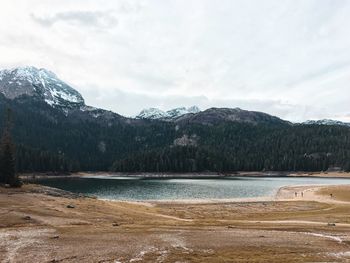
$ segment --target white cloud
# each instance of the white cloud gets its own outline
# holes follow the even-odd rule
[[[350,37],[348,30],[350,23],[350,2],[345,0],[265,0],[223,0],[216,2],[209,0],[121,0],[117,1],[97,0],[4,0],[0,13],[0,68],[28,64],[48,68],[78,89],[90,104],[110,109],[126,115],[135,115],[144,107],[158,106],[165,109],[177,106],[198,104],[202,108],[213,106],[238,107],[263,111],[296,121],[312,118],[335,118],[347,120],[350,113],[348,102],[350,98],[349,85],[350,79]]]
[[[118,25],[117,24],[117,19],[113,16],[112,12],[103,12],[81,11],[70,11],[64,12],[56,13],[50,16],[44,17],[40,17],[34,14],[31,14],[32,19],[43,26],[52,26],[57,23],[61,22],[65,22],[73,25],[74,26],[90,26],[100,28],[106,28]]]

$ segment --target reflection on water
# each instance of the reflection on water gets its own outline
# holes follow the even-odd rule
[[[281,186],[291,185],[324,184],[350,184],[350,179],[332,178],[314,178],[274,177],[232,177],[205,179],[153,179],[122,177],[117,177],[97,176],[99,177],[75,178],[61,178],[39,179],[36,182],[44,185],[58,188],[69,191],[99,197],[97,198],[120,200],[155,200],[178,199],[217,199],[236,198],[253,197],[270,196],[274,195]]]

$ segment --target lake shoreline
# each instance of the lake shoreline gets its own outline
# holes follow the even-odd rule
[[[333,188],[336,193],[337,189],[345,187],[350,189],[350,183],[346,185],[315,185],[311,184],[307,185],[288,185],[282,186],[277,189],[273,195],[269,196],[234,198],[210,199],[211,198],[183,199],[174,199],[152,200],[115,200],[111,199],[97,198],[99,200],[109,202],[123,202],[130,203],[147,205],[166,204],[182,204],[186,205],[195,204],[208,204],[251,203],[260,203],[271,202],[304,201],[314,201],[331,202],[335,202],[335,199],[321,197],[318,193],[324,189]],[[294,196],[296,192],[298,195]],[[303,196],[300,194],[303,193]]]
[[[219,173],[152,173],[126,173],[104,172],[79,172],[70,174],[48,173],[25,173],[19,174],[20,178],[26,180],[26,179],[45,178],[53,178],[76,177],[92,177],[96,176],[117,177],[143,178],[156,179],[181,179],[179,178],[188,179],[201,179],[216,178],[239,177],[311,177],[334,178],[350,178],[350,172],[273,172],[240,172],[223,174]]]
[[[317,176],[308,177],[302,176],[276,176],[264,177],[260,176],[222,177],[212,177],[204,176],[199,178],[193,177],[162,178],[146,177],[107,176],[98,174],[88,175],[83,175],[79,174],[74,176],[36,177],[36,179],[28,179],[28,183],[40,184],[55,188],[73,192],[73,193],[92,197],[102,200],[148,203],[186,203],[190,204],[209,203],[252,202],[258,202],[275,201],[278,194],[282,188],[300,186],[335,185],[345,185],[350,184],[349,178],[336,176],[331,178],[327,177]]]

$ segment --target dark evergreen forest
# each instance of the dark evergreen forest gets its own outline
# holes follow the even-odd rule
[[[324,171],[332,167],[340,167],[348,171],[350,164],[350,128],[338,126],[321,126],[317,125],[307,126],[303,125],[287,126],[232,124],[223,124],[216,127],[207,127],[201,126],[187,127],[186,132],[190,134],[195,134],[199,137],[197,146],[173,146],[134,153],[127,157],[114,163],[113,170],[128,172],[144,171],[149,172],[193,172],[212,171],[221,172],[244,171]]]
[[[110,170],[124,172],[196,172],[207,171],[220,172],[272,170],[277,171],[317,171],[326,170],[330,167],[340,167],[346,170],[350,170],[350,128],[341,126],[309,125],[293,125],[288,123],[254,124],[235,123],[233,122],[210,125],[193,124],[189,123],[180,125],[171,122],[143,120],[135,121],[99,121],[98,119],[80,118],[51,107],[42,101],[22,98],[10,101],[0,95],[0,123],[4,124],[6,108],[11,108],[13,113],[12,137],[16,145],[16,167],[18,172],[41,172],[52,171],[59,172],[82,171],[105,171]],[[178,138],[188,138],[179,143]]]

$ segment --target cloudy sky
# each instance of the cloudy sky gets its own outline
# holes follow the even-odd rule
[[[350,1],[342,0],[124,0],[2,0],[0,12],[0,69],[26,65],[47,68],[81,92],[88,104],[112,110],[125,115],[136,115],[142,108],[157,107],[165,110],[173,107],[197,105],[203,109],[210,107],[240,107],[246,109],[263,111],[293,121],[323,118],[333,118],[350,122]]]

